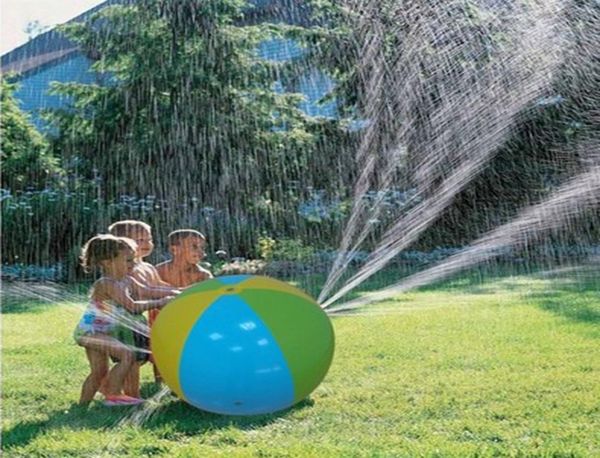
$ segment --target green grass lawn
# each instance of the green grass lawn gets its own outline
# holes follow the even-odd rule
[[[421,290],[367,308],[360,314],[334,318],[337,351],[329,374],[310,399],[291,409],[277,414],[245,418],[220,416],[201,412],[169,396],[152,407],[149,418],[140,421],[138,408],[107,408],[96,402],[86,409],[75,405],[88,366],[82,349],[74,344],[70,335],[81,311],[71,305],[23,302],[5,307],[2,317],[2,428],[2,446],[5,456],[171,456],[188,457],[221,456],[296,456],[300,457],[355,456],[600,456],[600,299],[598,285],[529,277],[506,277],[481,284],[466,277],[437,287]],[[143,368],[145,396],[151,396],[157,390],[151,381],[151,368]]]

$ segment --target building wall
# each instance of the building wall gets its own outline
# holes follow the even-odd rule
[[[323,97],[330,93],[334,87],[334,81],[318,69],[307,67],[298,79],[289,85],[284,87],[280,82],[276,83],[276,90],[298,93],[304,94],[304,101],[300,103],[299,108],[305,112],[308,116],[318,117],[335,118],[337,115],[337,106],[335,101],[331,101],[326,103],[319,103]],[[260,44],[257,51],[259,56],[264,59],[280,62],[289,61],[301,57],[305,51],[294,40],[276,38],[264,41]]]
[[[21,108],[30,114],[33,122],[38,128],[44,128],[44,123],[41,117],[41,111],[50,108],[62,108],[70,101],[64,96],[50,94],[51,83],[55,81],[60,82],[74,82],[88,84],[99,82],[99,76],[90,70],[91,61],[82,55],[73,55],[57,64],[43,68],[20,79],[18,88],[15,92],[15,96],[20,103]]]
[[[96,73],[90,70],[91,61],[81,54],[75,54],[60,63],[47,67],[30,74],[19,80],[20,87],[15,93],[16,98],[20,101],[21,108],[30,114],[33,122],[40,129],[44,129],[44,122],[41,118],[41,111],[49,108],[54,109],[66,106],[70,102],[67,97],[50,93],[51,83],[55,81],[62,82],[74,82],[88,84],[97,83],[102,85],[102,78]],[[334,101],[322,105],[318,103],[321,98],[333,89],[334,84],[332,80],[318,70],[307,68],[303,75],[296,81],[287,87],[279,86],[283,91],[303,93],[306,99],[299,106],[308,116],[336,117],[336,105]],[[257,53],[261,58],[280,62],[287,61],[300,57],[303,52],[302,48],[292,40],[278,39],[271,39],[260,44]]]
[[[334,99],[325,103],[320,102],[322,98],[331,92],[334,88],[334,82],[325,74],[315,69],[308,69],[304,75],[299,79],[296,85],[288,90],[292,92],[298,92],[304,94],[305,100],[299,104],[299,108],[304,111],[308,116],[317,117],[333,118],[337,117],[337,105]]]

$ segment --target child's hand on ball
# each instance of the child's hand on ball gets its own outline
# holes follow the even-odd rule
[[[175,298],[175,296],[167,296],[163,298],[162,299],[160,305],[161,308],[167,305],[171,300]]]

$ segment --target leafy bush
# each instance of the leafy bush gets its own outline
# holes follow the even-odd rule
[[[150,195],[145,197],[121,195],[114,202],[100,197],[92,185],[77,191],[47,188],[40,191],[33,190],[12,192],[5,189],[0,190],[0,207],[3,224],[2,251],[2,262],[7,264],[46,265],[63,262],[67,278],[72,279],[81,275],[78,265],[80,249],[87,239],[98,233],[105,233],[109,225],[117,220],[132,219],[145,221],[152,226],[157,247],[151,261],[162,261],[167,250],[164,242],[168,233],[174,229],[187,227],[197,229],[206,234],[211,251],[224,248],[233,255],[252,256],[258,251],[266,259],[305,259],[311,255],[312,249],[298,240],[284,239],[276,242],[266,237],[259,238],[262,232],[276,229],[268,224],[273,220],[248,213],[237,212],[233,215],[226,210],[203,206],[196,197],[183,198],[174,204]],[[260,245],[256,249],[257,239]]]
[[[276,244],[276,240],[268,236],[264,235],[258,238],[258,249],[259,257],[265,261],[269,261],[273,258],[273,254]]]
[[[310,246],[306,246],[302,240],[285,238],[277,240],[267,236],[261,236],[258,241],[260,257],[266,261],[305,261],[310,259],[315,253],[315,249]]]
[[[239,259],[224,265],[219,269],[213,273],[218,276],[223,275],[238,275],[242,274],[253,275],[264,275],[266,270],[267,265],[265,261],[257,260],[245,260]]]
[[[37,282],[52,281],[62,281],[66,279],[66,274],[64,266],[62,263],[58,263],[46,266],[20,264],[3,265],[1,274],[2,280],[17,281],[33,281]]]
[[[341,221],[347,213],[348,205],[338,198],[332,198],[327,195],[326,190],[313,190],[311,187],[308,198],[300,202],[298,206],[298,214],[308,222],[319,223],[325,220]]]

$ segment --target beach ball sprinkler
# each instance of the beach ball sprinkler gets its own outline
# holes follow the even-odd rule
[[[323,380],[331,363],[334,349],[334,334],[330,320],[314,299],[298,289],[284,282],[261,276],[225,276],[202,282],[186,290],[162,309],[152,328],[151,341],[154,360],[164,381],[181,399],[203,410],[221,414],[248,415],[269,413],[285,409],[306,398]]]

